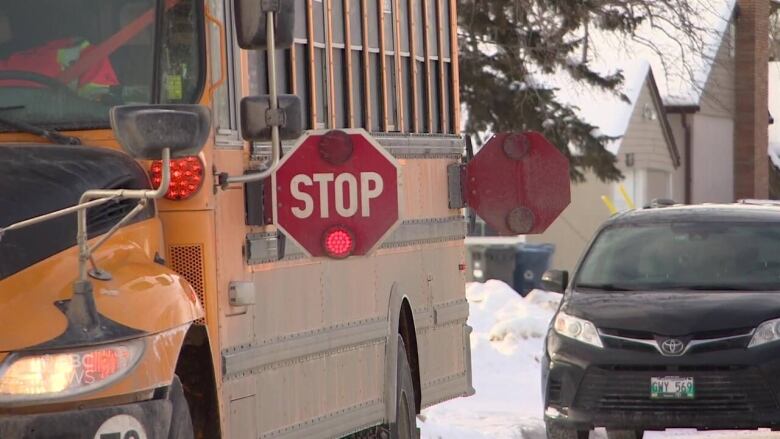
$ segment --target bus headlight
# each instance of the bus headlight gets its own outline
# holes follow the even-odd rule
[[[106,386],[123,377],[133,369],[141,357],[144,349],[144,341],[139,339],[121,343],[79,350],[55,352],[37,355],[11,355],[0,368],[0,402],[31,401],[67,397],[95,390]]]

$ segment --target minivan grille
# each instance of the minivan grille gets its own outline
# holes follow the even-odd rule
[[[600,367],[589,369],[581,383],[575,402],[575,407],[588,410],[630,412],[740,412],[776,410],[778,406],[766,382],[756,370],[744,367],[712,368],[683,368],[650,367],[646,368]],[[650,398],[650,377],[677,376],[693,377],[696,388],[696,397],[692,400],[654,400]]]

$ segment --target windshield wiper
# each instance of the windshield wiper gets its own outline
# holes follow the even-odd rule
[[[581,288],[601,290],[608,291],[636,291],[636,289],[633,289],[626,286],[609,283],[603,284],[596,284],[578,283],[575,288]]]
[[[49,140],[54,143],[65,145],[81,145],[82,143],[78,137],[68,136],[60,133],[54,130],[48,130],[25,122],[15,121],[0,116],[0,124],[3,124],[20,131],[40,136]],[[10,106],[8,107],[0,107],[0,111],[23,109],[25,106]]]

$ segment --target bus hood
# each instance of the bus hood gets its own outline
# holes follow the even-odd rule
[[[2,144],[0,148],[0,228],[77,204],[82,194],[91,189],[147,189],[151,186],[147,175],[137,162],[120,152],[102,148],[45,144]],[[76,244],[76,215],[74,214],[0,235],[0,281],[26,268]],[[104,233],[134,206],[134,202],[118,201],[90,209],[88,216],[88,224],[91,237]],[[137,217],[136,222],[153,217],[153,205]]]

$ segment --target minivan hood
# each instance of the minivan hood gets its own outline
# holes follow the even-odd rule
[[[780,292],[607,292],[586,291],[567,294],[560,309],[568,314],[586,319],[592,322],[600,329],[616,329],[650,333],[669,336],[683,336],[697,333],[730,329],[755,328],[762,322],[780,317]]]

